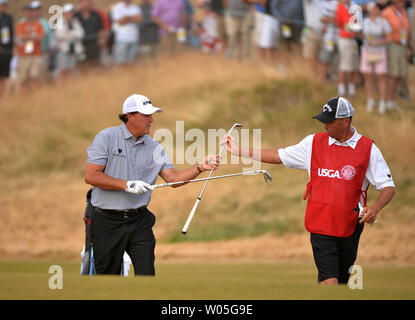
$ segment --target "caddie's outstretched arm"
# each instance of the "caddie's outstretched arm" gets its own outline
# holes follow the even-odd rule
[[[262,149],[242,148],[235,142],[233,137],[227,135],[226,139],[221,142],[226,143],[226,147],[227,151],[234,155],[237,155],[243,157],[248,158],[266,163],[281,164],[282,162],[276,149]]]

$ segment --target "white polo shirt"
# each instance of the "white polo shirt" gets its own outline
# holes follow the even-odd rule
[[[378,147],[373,142],[371,150],[369,163],[362,186],[362,190],[366,190],[369,183],[378,190],[380,190],[386,187],[395,187],[395,185],[388,166],[381,153]],[[278,149],[279,156],[282,162],[287,168],[291,168],[307,170],[310,177],[311,157],[314,134],[308,136],[296,145]],[[357,143],[362,136],[358,133],[353,126],[354,134],[350,139],[342,143],[331,137],[329,137],[329,145],[335,144],[341,146],[355,149]]]
[[[137,15],[142,15],[141,9],[136,5],[132,3],[128,4],[121,1],[116,4],[111,11],[111,16],[114,22],[113,27],[115,34],[115,41],[118,42],[139,43],[139,27],[138,23],[132,23],[132,22],[122,25],[118,24],[117,21],[126,16],[131,17]]]
[[[304,19],[306,27],[312,28],[315,32],[321,33],[323,27],[323,23],[321,22],[322,14],[322,9],[323,5],[326,0],[303,0],[303,9]]]

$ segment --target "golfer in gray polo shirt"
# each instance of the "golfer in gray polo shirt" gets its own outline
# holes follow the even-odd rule
[[[150,100],[142,95],[135,94],[128,97],[123,104],[123,112],[118,117],[124,122],[119,126],[107,128],[97,134],[92,144],[87,150],[88,155],[85,176],[85,182],[93,186],[91,201],[93,208],[93,215],[91,223],[92,246],[94,251],[94,260],[96,274],[120,274],[124,250],[130,255],[136,275],[154,275],[154,256],[155,240],[152,228],[155,222],[155,216],[147,208],[150,202],[152,187],[159,175],[167,182],[173,182],[193,179],[204,171],[209,171],[218,167],[219,159],[218,155],[206,157],[203,162],[183,170],[176,170],[162,147],[148,135],[153,121],[153,114],[163,110],[153,106]]]

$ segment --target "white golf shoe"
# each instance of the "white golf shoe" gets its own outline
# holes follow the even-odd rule
[[[367,101],[366,106],[367,112],[372,112],[375,106],[376,106],[376,102],[373,98],[369,98]]]
[[[386,104],[384,100],[381,100],[379,101],[378,110],[381,115],[385,114],[386,110]]]
[[[390,110],[394,111],[398,111],[398,112],[402,110],[400,108],[395,101],[387,101],[386,106],[387,109]]]

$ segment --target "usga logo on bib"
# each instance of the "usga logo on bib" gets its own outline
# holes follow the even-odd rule
[[[354,167],[350,165],[345,165],[340,171],[338,170],[329,169],[325,168],[318,168],[318,176],[324,177],[342,179],[347,180],[351,180],[355,177],[356,171]]]
[[[347,180],[351,180],[355,177],[356,173],[356,171],[354,167],[350,165],[345,165],[341,170],[341,175],[343,179]]]

